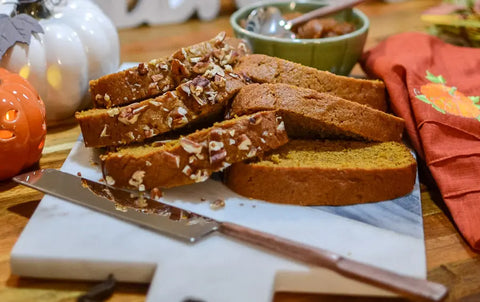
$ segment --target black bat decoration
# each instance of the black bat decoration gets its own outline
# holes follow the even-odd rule
[[[0,59],[4,55],[7,50],[18,42],[28,44],[30,43],[31,35],[34,33],[44,33],[43,29],[37,20],[30,16],[26,14],[19,14],[12,17],[1,13],[0,18]]]

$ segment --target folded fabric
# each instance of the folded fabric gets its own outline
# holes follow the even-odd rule
[[[384,80],[390,99],[390,106],[395,114],[405,119],[407,132],[418,155],[424,159],[458,228],[473,249],[480,251],[480,105],[479,101],[480,91],[480,49],[455,46],[444,42],[436,37],[421,33],[412,32],[395,35],[382,42],[377,46],[364,53],[360,63],[367,74]]]

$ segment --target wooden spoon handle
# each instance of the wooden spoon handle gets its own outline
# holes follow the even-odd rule
[[[285,28],[289,30],[289,29],[293,28],[298,25],[315,18],[324,16],[333,13],[337,12],[341,10],[355,6],[368,0],[348,0],[341,3],[337,5],[327,5],[311,11],[289,21],[287,21]]]
[[[418,301],[441,301],[446,297],[448,290],[445,286],[426,280],[402,275],[376,267],[365,264],[352,260],[347,259],[340,255],[326,250],[302,244],[276,236],[231,223],[225,222],[220,225],[219,231],[224,234],[229,236],[275,252],[279,254],[308,264],[325,267],[351,278],[381,287]]]

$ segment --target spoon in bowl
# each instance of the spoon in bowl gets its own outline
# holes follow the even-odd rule
[[[264,35],[283,38],[295,38],[295,34],[290,30],[298,25],[306,22],[312,19],[334,13],[357,5],[368,0],[347,0],[339,4],[323,6],[290,20],[285,20],[282,15],[281,11],[276,7],[272,6],[268,6],[255,9],[249,14],[246,20],[246,29],[250,31]]]

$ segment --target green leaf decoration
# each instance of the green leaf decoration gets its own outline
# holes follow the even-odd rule
[[[436,105],[432,103],[431,102],[431,106],[438,111],[444,114],[446,113],[446,111],[440,108]]]
[[[444,110],[440,108],[432,102],[424,95],[417,95],[416,98],[428,104],[429,104],[435,109],[440,112],[445,114],[446,113],[445,110]]]
[[[457,89],[456,87],[451,87],[448,93],[452,96],[454,96],[455,92]]]
[[[477,117],[476,119],[480,122],[480,115],[478,116]]]
[[[470,96],[467,98],[471,99],[474,104],[478,104],[480,101],[480,96]]]
[[[430,105],[434,104],[424,95],[416,95],[415,97],[420,100],[428,104],[432,104]]]
[[[434,75],[427,70],[426,73],[426,78],[433,83],[442,84],[446,84],[446,82],[444,78],[441,75],[437,76]]]

